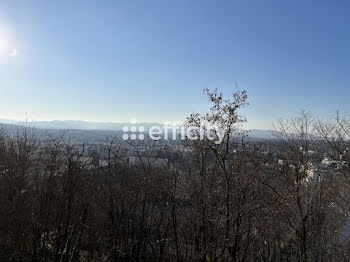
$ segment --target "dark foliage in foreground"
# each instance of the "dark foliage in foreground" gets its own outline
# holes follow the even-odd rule
[[[222,143],[218,145],[209,140],[200,140],[190,143],[184,142],[174,158],[163,161],[165,156],[174,156],[174,150],[154,142],[130,143],[111,138],[105,141],[99,162],[94,154],[87,154],[87,148],[73,143],[66,139],[40,139],[30,127],[19,129],[16,136],[0,133],[0,261],[218,261],[346,261],[349,251],[348,241],[350,222],[348,218],[350,194],[349,158],[346,121],[338,119],[334,124],[324,124],[314,121],[306,112],[289,121],[281,122],[276,140],[262,143],[247,142],[238,125],[245,120],[237,115],[237,110],[245,104],[246,96],[244,92],[235,93],[232,100],[224,100],[221,94],[207,92],[214,107],[206,116],[193,115],[188,118],[187,125],[199,125],[204,122],[210,122],[228,131]],[[130,161],[130,156],[124,152],[128,149],[135,153],[137,161]],[[309,134],[316,132],[325,139],[317,139]]]

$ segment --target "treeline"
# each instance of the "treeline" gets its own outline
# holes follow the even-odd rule
[[[141,144],[110,138],[104,143],[103,166],[86,160],[86,148],[75,144],[65,137],[45,139],[36,135],[35,130],[25,126],[19,129],[16,134],[8,134],[5,129],[0,132],[0,261],[55,261],[60,262],[83,261],[348,261],[350,229],[350,186],[349,147],[350,122],[339,117],[326,123],[314,120],[310,114],[303,112],[295,118],[277,123],[274,141],[251,142],[239,126],[246,120],[238,114],[239,109],[245,106],[247,97],[245,92],[236,92],[229,100],[216,91],[207,91],[212,107],[206,115],[193,114],[187,120],[186,125],[198,127],[208,123],[227,131],[221,145],[207,139],[192,141],[183,141],[183,150],[179,157],[169,165],[153,164],[160,147],[164,152],[172,148],[156,146],[159,142],[149,141]],[[122,153],[125,145],[133,147],[140,160],[137,164],[130,164]]]

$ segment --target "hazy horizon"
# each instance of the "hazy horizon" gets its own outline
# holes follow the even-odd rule
[[[172,122],[170,121],[160,122],[162,121],[154,122],[147,122],[137,121],[137,119],[131,119],[128,121],[124,121],[118,122],[114,121],[97,121],[75,120],[68,120],[70,119],[62,120],[43,120],[21,119],[18,120],[14,119],[6,119],[0,117],[0,124],[17,125],[21,125],[27,123],[31,126],[35,128],[60,129],[69,129],[92,130],[115,130],[117,131],[122,130],[122,125],[126,124],[129,125],[133,124],[140,125],[146,125],[148,128],[154,125],[163,126],[161,125],[179,126],[183,125],[185,121],[176,121]],[[271,131],[274,127],[268,128],[249,128],[243,123],[242,129],[245,130]],[[53,126],[53,124],[62,124],[62,126]],[[80,125],[79,124],[87,124],[85,127]],[[72,126],[72,124],[78,124],[77,126]]]

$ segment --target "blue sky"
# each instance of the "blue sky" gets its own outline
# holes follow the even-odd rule
[[[244,110],[249,122],[248,128],[269,128],[273,120],[294,115],[303,109],[313,111],[316,116],[332,115],[337,109],[346,114],[350,114],[350,1],[263,0],[217,1],[192,0],[90,1],[4,0],[0,4],[0,118],[24,119],[26,112],[34,120],[65,119],[99,121],[128,121],[131,117],[141,121],[154,122],[182,120],[192,112],[204,112],[208,107],[207,99],[201,94],[204,88],[218,88],[228,95],[234,91],[236,85],[248,91],[250,106]],[[1,54],[1,46],[7,50]]]

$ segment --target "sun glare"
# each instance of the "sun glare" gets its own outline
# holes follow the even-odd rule
[[[12,43],[11,45],[11,40],[10,35],[6,30],[0,29],[0,58],[10,57],[14,57],[18,55],[18,50]]]
[[[10,56],[17,56],[18,55],[18,51],[17,48],[13,48],[9,55]]]

